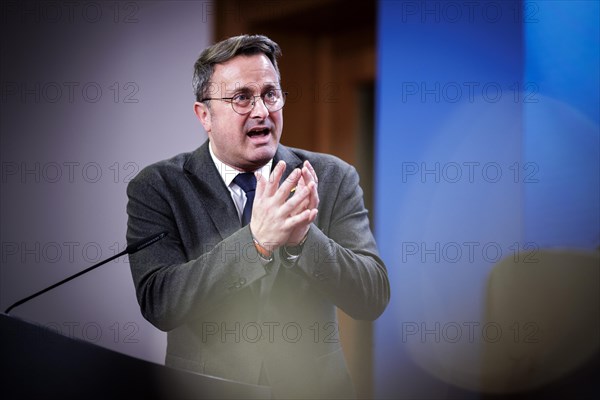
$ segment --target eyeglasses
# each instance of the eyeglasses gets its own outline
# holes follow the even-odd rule
[[[250,113],[254,107],[256,102],[256,97],[260,97],[262,99],[263,103],[270,113],[282,109],[285,103],[285,99],[288,93],[278,89],[272,89],[260,95],[251,95],[247,93],[239,93],[232,97],[212,98],[203,98],[201,102],[212,100],[220,100],[229,102],[236,113],[243,115]]]

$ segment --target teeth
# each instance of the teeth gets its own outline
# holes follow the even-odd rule
[[[268,134],[268,129],[263,129],[261,130],[256,130],[248,132],[249,136],[262,135]]]

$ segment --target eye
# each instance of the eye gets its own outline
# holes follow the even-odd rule
[[[232,101],[237,104],[248,104],[251,100],[251,96],[245,93],[240,93],[234,96],[233,95]]]
[[[279,96],[276,90],[271,90],[267,92],[266,92],[264,96],[264,99],[268,102],[272,103],[276,102]]]

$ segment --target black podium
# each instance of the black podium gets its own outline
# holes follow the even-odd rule
[[[0,314],[1,378],[0,398],[5,399],[47,399],[51,398],[70,399],[214,399],[271,399],[271,392],[269,387],[247,384],[170,368],[124,355],[81,340],[66,337],[50,330],[4,314]]]

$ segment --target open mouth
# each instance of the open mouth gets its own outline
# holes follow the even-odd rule
[[[270,134],[270,129],[268,128],[254,128],[248,132],[247,135],[250,137],[265,136]]]

